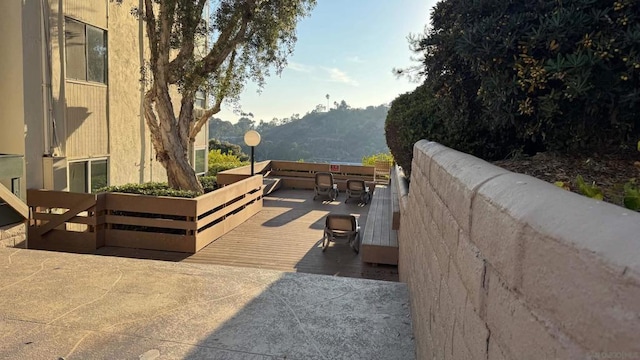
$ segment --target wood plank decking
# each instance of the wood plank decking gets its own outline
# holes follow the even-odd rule
[[[313,199],[313,190],[302,190],[280,189],[264,198],[264,209],[236,228],[193,255],[177,253],[116,248],[100,248],[97,254],[187,262],[271,269],[286,271],[365,278],[394,281],[398,280],[397,266],[373,266],[363,263],[360,256],[354,253],[347,244],[333,242],[323,254],[321,246],[325,216],[330,212],[355,215],[359,220],[362,231],[364,231],[369,205],[363,207],[354,201],[344,204],[345,195],[342,191],[337,200],[332,202]]]

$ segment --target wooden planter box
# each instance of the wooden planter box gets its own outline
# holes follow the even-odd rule
[[[192,199],[116,193],[83,194],[38,190],[28,190],[28,205],[33,209],[29,229],[28,248],[90,253],[102,246],[110,246],[195,253],[213,241],[231,230],[262,209],[262,176],[254,176],[217,190]]]

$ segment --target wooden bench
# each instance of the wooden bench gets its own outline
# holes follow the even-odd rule
[[[372,198],[362,238],[360,252],[362,256],[362,261],[368,263],[379,264],[398,265],[398,248],[397,231],[393,229],[392,202],[392,194],[391,187],[386,185],[377,185]]]

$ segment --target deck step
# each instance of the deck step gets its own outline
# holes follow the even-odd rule
[[[263,178],[263,195],[268,195],[277,190],[282,186],[282,180],[278,178]]]

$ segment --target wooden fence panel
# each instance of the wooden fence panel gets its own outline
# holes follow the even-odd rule
[[[192,253],[196,252],[194,245],[195,241],[195,235],[170,234],[164,233],[112,229],[108,228],[103,231],[105,231],[105,245],[110,246],[130,248],[148,249],[153,250]]]
[[[196,214],[196,202],[194,199],[159,196],[150,196],[134,194],[116,193],[106,193],[105,205],[105,210],[132,212],[163,215],[188,216],[194,217]]]
[[[271,161],[271,167],[272,171],[278,170],[283,171],[316,172],[329,172],[330,168],[330,164],[312,163],[299,162],[281,161]]]
[[[68,192],[29,189],[27,193],[27,205],[31,208],[28,233],[28,247],[32,249],[52,250],[85,253],[90,253],[94,251],[100,246],[100,237],[96,234],[101,223],[96,214],[97,194],[68,193]]]

